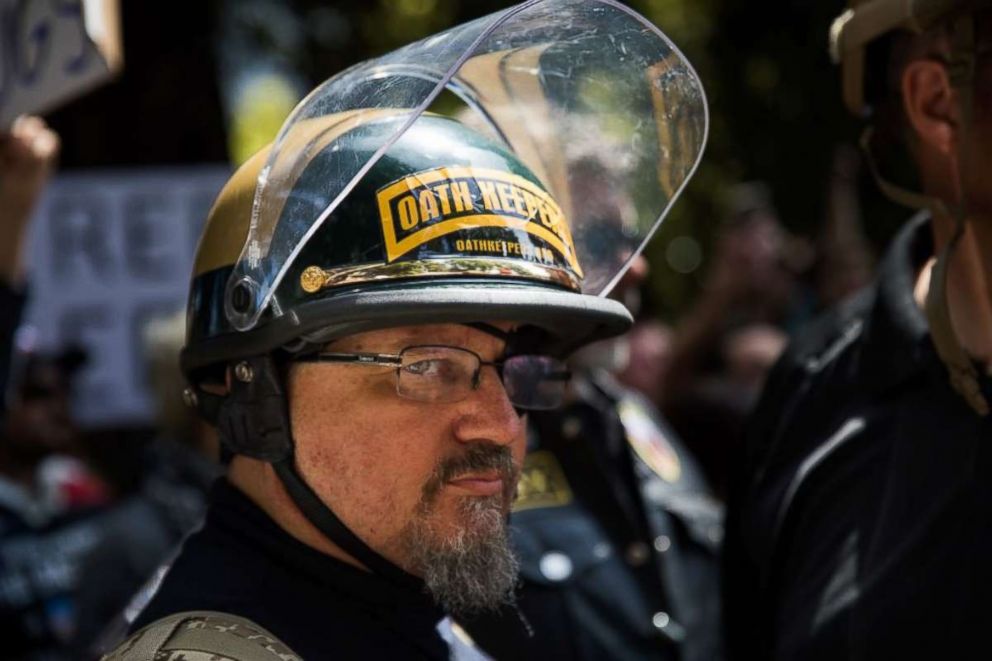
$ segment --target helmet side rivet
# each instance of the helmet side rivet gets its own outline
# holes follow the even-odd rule
[[[198,399],[196,393],[192,387],[185,387],[182,392],[182,397],[185,405],[189,408],[196,408],[198,404]]]
[[[239,362],[234,369],[234,375],[240,382],[249,383],[254,379],[254,372],[251,366],[246,362]]]
[[[300,280],[301,288],[307,293],[313,294],[323,288],[326,279],[325,270],[318,266],[309,266],[301,273]]]
[[[234,310],[240,313],[245,313],[249,310],[251,303],[251,296],[248,285],[242,282],[234,287],[231,293],[231,304]]]

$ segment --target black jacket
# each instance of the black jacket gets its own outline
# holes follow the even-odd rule
[[[531,413],[532,434],[518,499],[511,520],[511,536],[521,561],[522,584],[517,604],[534,632],[530,638],[513,609],[463,622],[478,644],[498,659],[671,659],[715,661],[719,658],[717,548],[722,532],[722,510],[709,495],[708,489],[690,454],[644,399],[621,387],[605,375],[582,375],[574,380],[576,399],[559,411]]]
[[[735,659],[962,659],[988,656],[987,623],[992,589],[992,421],[977,416],[954,391],[931,342],[924,317],[912,297],[917,270],[933,252],[928,221],[921,216],[907,225],[894,241],[871,288],[818,323],[794,343],[770,377],[750,433],[738,485],[730,506],[725,553],[725,617],[730,651]],[[992,396],[992,383],[983,376],[983,391]]]
[[[445,638],[450,631],[444,614],[423,591],[401,587],[321,553],[290,536],[236,488],[223,479],[212,490],[205,527],[189,538],[152,599],[132,626],[132,632],[168,614],[192,610],[212,610],[242,616],[269,630],[303,659],[447,659],[458,654]]]
[[[21,292],[15,291],[6,283],[0,281],[0,423],[5,422],[7,405],[12,374],[12,364],[15,352],[15,335],[26,304],[26,296]]]

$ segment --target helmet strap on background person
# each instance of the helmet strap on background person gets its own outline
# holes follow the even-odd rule
[[[953,328],[948,300],[948,284],[949,262],[964,233],[968,215],[964,176],[965,153],[973,127],[973,92],[976,57],[975,22],[973,16],[966,14],[957,18],[954,28],[950,59],[947,65],[951,83],[958,91],[961,116],[960,135],[957,144],[957,184],[959,199],[948,215],[955,220],[954,234],[937,257],[933,267],[925,307],[935,348],[949,370],[951,384],[980,416],[989,416],[990,407],[980,388],[976,368],[958,340]],[[941,204],[939,200],[934,200],[934,204]]]

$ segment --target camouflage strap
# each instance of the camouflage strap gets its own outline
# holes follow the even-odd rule
[[[247,619],[226,613],[207,611],[189,611],[168,616],[146,626],[123,642],[115,649],[100,660],[102,661],[302,661],[300,657],[267,630]]]

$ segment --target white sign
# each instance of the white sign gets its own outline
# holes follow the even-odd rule
[[[24,320],[29,334],[35,333],[40,350],[57,350],[74,341],[87,349],[89,360],[76,384],[77,394],[74,409],[80,422],[88,426],[148,423],[154,412],[147,390],[145,362],[142,353],[141,331],[147,319],[180,310],[186,299],[195,246],[208,209],[230,173],[224,165],[191,168],[114,171],[59,176],[46,192],[32,230],[29,270],[29,306]]]
[[[119,11],[117,0],[0,0],[0,127],[7,127],[18,114],[44,112],[112,78],[122,65]]]

